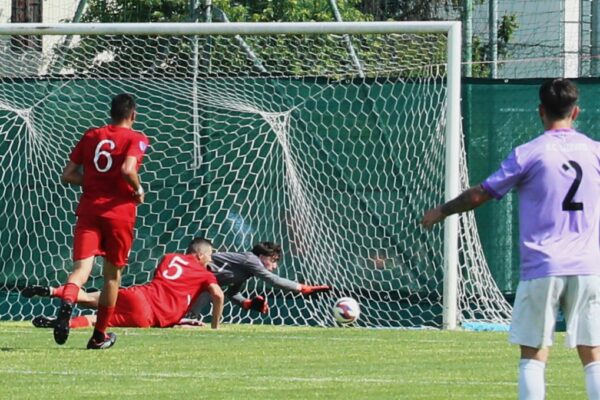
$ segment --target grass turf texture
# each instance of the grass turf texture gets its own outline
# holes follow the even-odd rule
[[[53,342],[51,329],[36,329],[27,323],[1,322],[0,327],[0,399],[146,399],[168,398],[193,399],[515,399],[517,390],[517,347],[507,344],[507,333],[347,329],[225,325],[219,332],[208,329],[113,329],[119,337],[114,348],[103,351],[84,350],[91,330],[72,330],[68,343],[60,347]],[[558,334],[546,372],[548,399],[585,399],[584,376],[575,351],[563,347],[564,334]]]

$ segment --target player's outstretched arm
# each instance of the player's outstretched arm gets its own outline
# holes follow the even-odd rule
[[[220,322],[222,314],[224,302],[224,294],[222,290],[218,284],[210,284],[208,287],[208,291],[210,295],[213,306],[211,328],[214,329],[218,329]]]
[[[478,207],[493,197],[480,185],[476,185],[466,190],[457,197],[447,202],[425,212],[422,219],[421,223],[426,229],[430,229],[437,223],[441,222],[448,216],[453,214],[460,213],[471,210]]]
[[[326,285],[317,285],[313,286],[301,284],[297,282],[279,276],[269,271],[263,265],[248,265],[249,268],[254,276],[264,281],[268,284],[276,288],[297,293],[301,293],[304,295],[309,295],[320,292],[326,292],[332,289]]]
[[[299,289],[298,287],[299,292],[303,294],[304,295],[309,295],[322,292],[327,292],[331,290],[331,287],[327,285],[317,285],[313,286],[301,284],[299,284]]]
[[[297,282],[281,277],[269,271],[262,265],[252,265],[254,264],[246,266],[252,275],[268,284],[273,287],[286,291],[297,292],[300,290]]]
[[[66,166],[65,166],[61,175],[61,182],[67,184],[71,184],[79,186],[83,185],[83,176],[80,171],[80,165],[73,162],[74,161],[69,161]]]

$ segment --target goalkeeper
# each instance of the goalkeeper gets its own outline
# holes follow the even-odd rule
[[[254,277],[263,281],[271,286],[287,291],[309,295],[320,292],[328,292],[331,288],[326,285],[311,286],[302,284],[280,277],[272,272],[277,268],[281,253],[281,246],[271,242],[260,242],[254,246],[250,252],[237,253],[233,252],[218,252],[213,254],[212,261],[207,267],[215,274],[219,285],[225,290],[225,295],[234,303],[246,310],[254,310],[266,314],[269,309],[268,304],[264,296],[259,295],[252,298],[246,298],[241,291],[247,280]],[[208,304],[210,300],[208,294],[201,294],[189,310],[192,315],[201,315],[203,310]]]

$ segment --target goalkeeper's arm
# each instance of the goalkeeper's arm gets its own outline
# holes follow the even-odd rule
[[[252,310],[260,312],[264,314],[268,312],[269,308],[265,297],[259,295],[252,298],[246,298],[240,293],[241,285],[235,285],[230,287],[227,291],[227,295],[230,300],[234,303],[246,310]]]
[[[246,299],[241,293],[241,285],[237,284],[239,285],[233,285],[228,288],[227,287],[226,295],[233,303],[241,307],[242,307],[243,303]]]
[[[331,290],[331,289],[332,288],[327,285],[319,285],[313,286],[301,284],[299,284],[299,289],[298,287],[299,292],[303,294],[304,295],[309,295],[322,292],[327,292]]]
[[[301,284],[296,282],[279,276],[269,271],[262,265],[257,265],[249,264],[248,267],[254,276],[264,281],[268,284],[274,287],[287,291],[291,291],[297,293],[301,293],[304,295],[308,295],[316,293],[329,291],[331,288],[326,285],[319,285],[313,286]]]
[[[243,300],[242,306],[244,309],[257,311],[264,314],[268,313],[269,307],[267,301],[265,297],[260,295],[257,295],[250,299]]]

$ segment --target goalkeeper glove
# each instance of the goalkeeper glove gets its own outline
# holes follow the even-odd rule
[[[268,304],[266,300],[263,296],[258,295],[251,299],[247,299],[242,302],[242,307],[246,310],[252,310],[260,312],[264,314],[268,312],[269,308]]]
[[[331,290],[331,289],[328,285],[324,285],[312,286],[300,284],[300,292],[304,295],[308,295],[321,292],[327,292]]]

